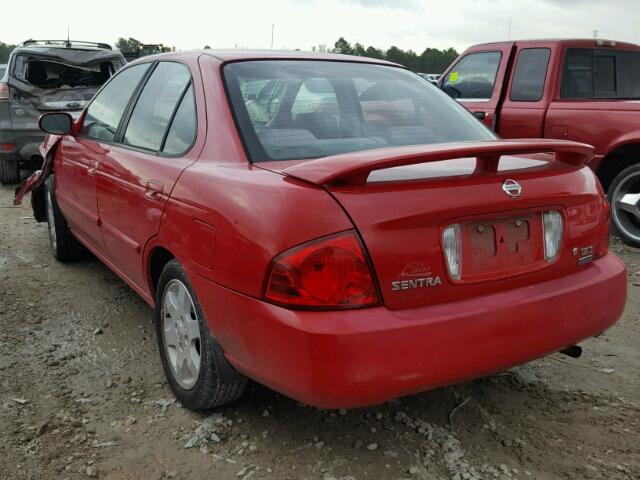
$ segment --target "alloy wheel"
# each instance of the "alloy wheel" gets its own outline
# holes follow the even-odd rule
[[[166,357],[173,375],[178,384],[186,390],[193,388],[199,377],[201,362],[201,343],[200,328],[194,304],[186,286],[179,280],[173,279],[166,286],[163,294],[161,315],[163,339]]]
[[[612,201],[612,215],[615,226],[625,234],[636,242],[640,242],[640,172],[632,172],[617,184],[611,197]]]

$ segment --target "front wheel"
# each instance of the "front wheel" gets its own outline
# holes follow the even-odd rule
[[[175,260],[171,260],[164,268],[160,276],[156,296],[156,332],[163,368],[169,383],[177,399],[186,407],[193,410],[201,410],[213,408],[232,402],[241,396],[247,384],[247,379],[237,372],[227,361],[220,346],[210,332],[202,310],[194,292],[180,264]]]
[[[609,188],[607,196],[612,208],[612,217],[613,225],[624,242],[633,246],[640,247],[640,164],[633,165],[625,169],[614,178]]]
[[[81,258],[84,251],[84,247],[79,242],[72,234],[62,213],[58,206],[55,196],[54,189],[54,176],[50,175],[47,179],[44,185],[44,193],[49,237],[53,255],[59,262],[68,262]]]

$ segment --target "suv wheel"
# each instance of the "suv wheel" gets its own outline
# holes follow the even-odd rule
[[[640,247],[640,164],[627,167],[615,177],[610,186],[607,195],[612,208],[612,220],[614,226],[624,242],[633,246]]]
[[[0,183],[5,184],[14,184],[20,182],[20,173],[19,162],[15,160],[9,160],[4,158],[0,158]]]
[[[67,262],[80,258],[85,249],[72,234],[62,213],[59,208],[55,198],[54,187],[54,176],[52,175],[47,178],[44,187],[44,191],[49,237],[53,255],[58,261]]]
[[[172,260],[164,267],[159,280],[156,295],[156,325],[157,337],[163,368],[169,383],[175,395],[182,405],[193,410],[211,409],[231,402],[242,396],[248,380],[236,371],[225,358],[222,349],[211,333],[196,296],[180,264],[176,260]]]

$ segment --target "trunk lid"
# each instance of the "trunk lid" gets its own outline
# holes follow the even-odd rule
[[[372,261],[385,305],[392,309],[410,308],[456,300],[530,284],[564,275],[581,267],[572,252],[574,248],[600,250],[608,231],[607,208],[597,180],[591,171],[581,165],[592,155],[592,149],[585,145],[562,142],[497,141],[468,144],[419,146],[376,150],[303,162],[267,166],[272,169],[323,186],[342,206],[359,232]],[[560,211],[564,221],[564,231],[560,254],[551,262],[545,260],[542,213],[550,210]],[[460,230],[461,275],[457,279],[449,274],[443,246],[443,230],[455,224]],[[520,195],[513,199],[503,188],[507,180],[517,181],[521,189]],[[555,157],[535,152],[555,152]]]

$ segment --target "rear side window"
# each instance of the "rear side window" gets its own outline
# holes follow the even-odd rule
[[[502,56],[501,52],[478,52],[469,54],[461,59],[446,76],[443,83],[443,89],[451,96],[455,98],[466,99],[490,99],[493,92],[496,77]]]
[[[640,98],[640,52],[605,49],[568,49],[566,52],[561,91],[561,97],[566,98],[580,98],[613,99],[620,98],[635,99]]]
[[[192,85],[190,85],[181,101],[180,105],[177,110],[167,135],[163,150],[163,152],[169,155],[179,155],[185,153],[191,146],[195,140],[196,134],[196,110],[194,94]]]
[[[110,142],[114,141],[119,123],[132,95],[148,68],[150,64],[140,64],[124,70],[113,78],[95,98],[88,108],[82,127],[81,134],[89,138]]]
[[[123,143],[131,146],[153,151],[159,151],[172,115],[190,82],[191,78],[188,68],[180,63],[170,62],[160,62],[151,75],[140,95],[133,110],[123,138]]]
[[[550,55],[550,49],[546,48],[533,48],[521,50],[518,56],[513,78],[510,95],[510,100],[515,101],[524,101],[533,102],[538,101],[542,98],[546,76]]]

